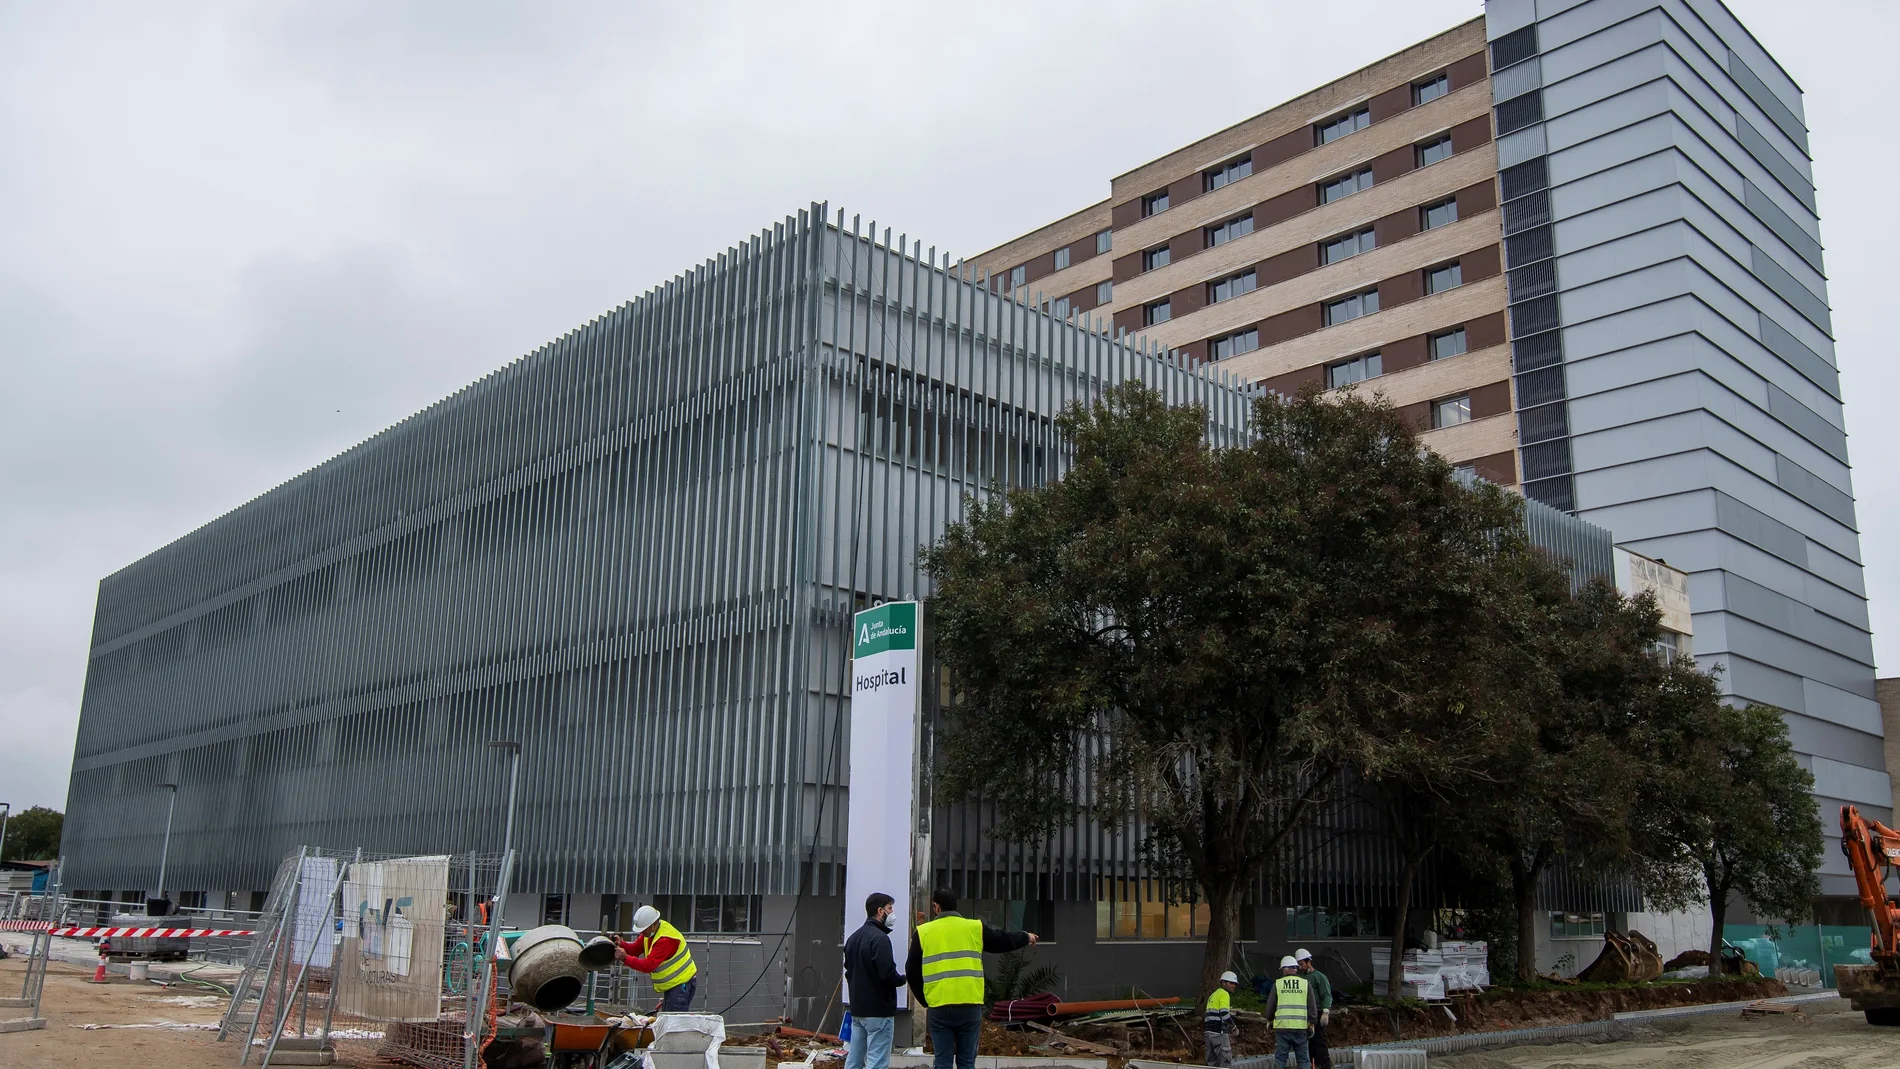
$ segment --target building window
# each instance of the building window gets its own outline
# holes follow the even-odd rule
[[[1327,386],[1330,390],[1364,381],[1382,375],[1382,358],[1380,353],[1374,352],[1327,366],[1326,372]]]
[[[1430,360],[1439,360],[1463,354],[1467,351],[1467,338],[1465,329],[1460,327],[1450,331],[1431,336],[1429,340]]]
[[[1377,290],[1371,290],[1326,303],[1324,307],[1324,325],[1329,326],[1349,321],[1379,310],[1379,295]]]
[[[1321,203],[1330,203],[1371,187],[1373,183],[1373,174],[1369,168],[1325,182],[1321,186]]]
[[[1367,907],[1332,908],[1308,906],[1287,908],[1287,934],[1289,939],[1340,939],[1389,937],[1390,930],[1384,919],[1383,910]]]
[[[1009,276],[1009,286],[1013,289],[1021,287],[1026,284],[1026,265],[1013,267],[1010,271]]]
[[[1258,329],[1250,328],[1245,330],[1213,340],[1210,346],[1210,359],[1217,361],[1259,349]]]
[[[1104,880],[1104,898],[1096,902],[1096,940],[1101,941],[1151,939],[1200,939],[1206,936],[1211,915],[1208,904],[1191,901],[1170,901],[1159,880]],[[1258,937],[1253,924],[1254,909],[1244,906],[1241,910],[1239,940],[1250,941]]]
[[[1142,216],[1147,217],[1157,214],[1168,209],[1170,205],[1169,193],[1165,190],[1142,198]]]
[[[1452,470],[1454,476],[1466,485],[1474,485],[1479,477],[1475,465],[1471,463],[1455,465]]]
[[[1103,230],[1095,235],[1096,254],[1106,254],[1112,249],[1112,230]]]
[[[1441,74],[1436,77],[1413,85],[1413,100],[1414,106],[1421,105],[1449,93],[1449,80],[1447,74]]]
[[[1468,394],[1436,401],[1432,405],[1432,428],[1442,428],[1454,426],[1469,422],[1471,418],[1470,398]]]
[[[760,896],[732,895],[655,895],[652,903],[661,913],[663,918],[685,933],[710,935],[715,934],[747,934],[760,932],[762,917]],[[622,931],[631,930],[631,915],[637,907],[632,902],[622,902],[619,908]]]
[[[1071,258],[1070,249],[1066,246],[1056,250],[1054,254],[1054,270],[1061,270],[1070,266],[1071,262]]]
[[[1322,262],[1327,265],[1375,248],[1376,243],[1375,232],[1371,227],[1355,233],[1350,234],[1322,243]]]
[[[1217,168],[1204,172],[1205,189],[1210,192],[1231,183],[1252,175],[1251,154],[1227,163]]]
[[[1253,291],[1256,287],[1256,273],[1252,269],[1209,284],[1209,303],[1217,303]]]
[[[1422,229],[1428,230],[1457,221],[1458,217],[1457,201],[1454,195],[1434,204],[1427,205],[1422,208]]]
[[[1143,252],[1143,271],[1151,271],[1168,265],[1171,261],[1171,247],[1163,245],[1157,248],[1147,250]]]
[[[1567,939],[1601,937],[1605,932],[1605,916],[1602,912],[1590,913],[1569,913],[1553,911],[1550,915],[1551,929],[1551,937]]]
[[[1096,288],[1096,302],[1098,306],[1110,304],[1113,299],[1113,286],[1112,281],[1105,281],[1098,284]]]
[[[544,894],[543,899],[542,924],[567,924],[567,896],[563,894]]]
[[[1206,229],[1206,242],[1208,247],[1213,247],[1242,236],[1252,233],[1254,228],[1254,216],[1250,213],[1226,221]]]
[[[1029,931],[1037,933],[1040,943],[1054,942],[1054,904],[1048,900],[965,900],[960,903],[960,912],[963,916],[978,919],[991,926],[1010,931]]]
[[[1071,309],[1071,303],[1068,297],[1057,298],[1053,303],[1052,308],[1053,315],[1059,318],[1067,318]]]
[[[1370,124],[1369,108],[1361,107],[1354,111],[1322,123],[1318,127],[1318,144],[1326,144],[1364,128]]]
[[[1144,306],[1144,321],[1146,325],[1152,326],[1167,322],[1171,319],[1171,302],[1168,298]]]
[[[1462,281],[1460,264],[1455,262],[1450,264],[1428,270],[1426,274],[1426,292],[1433,295],[1461,285]]]
[[[1418,166],[1425,167],[1448,158],[1453,154],[1453,140],[1448,134],[1433,141],[1416,146]]]

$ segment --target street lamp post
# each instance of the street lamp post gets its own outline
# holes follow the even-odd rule
[[[513,740],[491,740],[486,745],[490,748],[506,750],[511,754],[510,780],[503,848],[504,856],[511,849],[514,824],[518,781],[519,762],[521,754],[521,743]]]
[[[161,854],[161,864],[157,892],[157,897],[162,900],[165,898],[165,883],[169,846],[169,840],[172,829],[178,785],[174,783],[161,783],[157,787],[170,790],[166,828]]]
[[[7,823],[10,817],[10,802],[0,802],[0,860],[4,860],[5,838]]]

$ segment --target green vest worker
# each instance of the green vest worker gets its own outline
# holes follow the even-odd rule
[[[1309,951],[1303,948],[1295,951],[1294,958],[1298,963],[1300,975],[1308,980],[1314,989],[1314,995],[1319,1011],[1319,1025],[1309,1038],[1309,1055],[1314,1069],[1333,1069],[1327,1038],[1327,1031],[1330,1021],[1330,1009],[1333,1003],[1330,980],[1326,973],[1317,969]]]
[[[1318,1021],[1318,1009],[1312,984],[1298,974],[1297,962],[1291,955],[1281,960],[1281,975],[1271,987],[1266,1012],[1275,1036],[1274,1056],[1278,1066],[1287,1069],[1290,1054],[1299,1069],[1311,1069],[1308,1040]]]
[[[928,1008],[928,1027],[936,1069],[954,1069],[973,1069],[983,1011],[984,984],[983,953],[1005,953],[1036,944],[1038,937],[1032,932],[1006,932],[957,913],[957,897],[941,888],[931,896],[933,919],[914,928],[904,971],[914,995]]]
[[[640,935],[633,941],[621,941],[619,960],[634,970],[649,974],[655,991],[662,996],[660,1012],[685,1012],[690,1009],[696,990],[696,966],[683,936],[678,929],[662,919],[658,910],[650,905],[642,905],[634,914],[634,924]]]
[[[1233,971],[1222,973],[1218,986],[1208,997],[1204,1012],[1204,1038],[1206,1049],[1206,1066],[1224,1069],[1232,1064],[1232,1035],[1239,1030],[1232,1013],[1231,994],[1238,986],[1238,977]]]

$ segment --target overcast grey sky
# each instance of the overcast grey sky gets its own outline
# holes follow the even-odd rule
[[[0,801],[63,807],[98,579],[430,402],[818,198],[962,254],[974,253],[1105,196],[1109,177],[1481,13],[1477,0],[1171,2],[744,3],[497,4],[493,3],[35,4],[0,1]],[[1731,0],[1737,13],[1806,90],[1879,662],[1893,666],[1900,476],[1884,463],[1900,446],[1900,428],[1879,415],[1900,383],[1876,316],[1895,247],[1895,4]]]

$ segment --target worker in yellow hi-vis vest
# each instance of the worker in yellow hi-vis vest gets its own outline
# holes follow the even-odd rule
[[[1285,956],[1281,962],[1281,974],[1271,987],[1265,1012],[1275,1037],[1274,1058],[1280,1069],[1287,1069],[1290,1054],[1295,1059],[1298,1069],[1310,1069],[1309,1039],[1318,1025],[1319,1009],[1312,982],[1298,974],[1298,963],[1293,956]]]
[[[974,1069],[983,1012],[984,986],[983,953],[1008,953],[1038,942],[1035,932],[1007,932],[957,913],[957,895],[946,889],[938,889],[931,897],[932,919],[913,928],[904,972],[913,993],[928,1009],[928,1030],[934,1054],[934,1069],[952,1069],[953,1057],[955,1069]]]

